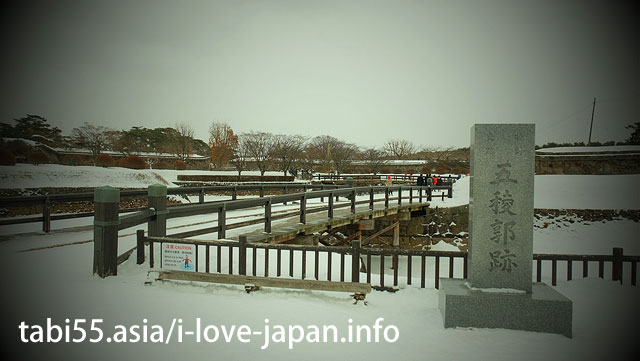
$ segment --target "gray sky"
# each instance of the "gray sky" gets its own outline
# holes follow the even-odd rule
[[[42,115],[66,134],[85,121],[114,128],[171,126],[182,120],[192,125],[197,137],[207,141],[209,124],[214,120],[228,122],[237,133],[254,130],[312,136],[328,134],[361,146],[380,146],[391,138],[407,139],[420,146],[469,146],[469,129],[473,123],[536,123],[536,143],[587,141],[593,96],[597,97],[593,141],[624,140],[629,134],[624,125],[639,121],[640,87],[639,29],[640,17],[632,1],[565,1],[561,0],[509,1],[283,1],[55,1],[17,1],[12,6],[3,1],[1,19],[3,45],[0,120],[5,122],[28,113]]]

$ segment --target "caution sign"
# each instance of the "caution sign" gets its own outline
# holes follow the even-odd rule
[[[162,251],[162,264],[160,268],[172,270],[195,271],[196,245],[188,244],[164,243]]]

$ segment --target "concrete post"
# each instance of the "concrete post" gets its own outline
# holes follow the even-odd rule
[[[98,275],[103,278],[112,275],[117,275],[117,257],[119,214],[120,190],[116,188],[107,186],[105,187],[99,187],[94,190],[94,207],[95,211],[94,222],[94,252],[93,273]]]

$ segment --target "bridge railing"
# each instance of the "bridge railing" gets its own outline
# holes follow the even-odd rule
[[[52,214],[53,205],[72,202],[93,202],[95,193],[87,192],[74,193],[10,197],[0,197],[0,208],[11,207],[38,206],[41,210],[40,215],[24,217],[6,217],[0,220],[0,226],[41,222],[43,232],[51,232],[51,221],[91,217],[95,216],[95,212],[82,212],[62,214]],[[324,190],[342,188],[346,187],[339,185],[282,184],[257,184],[253,185],[238,185],[167,188],[167,195],[198,195],[198,204],[217,203],[222,201],[205,202],[205,195],[211,193],[225,193],[231,195],[231,200],[238,200],[238,195],[244,192],[251,192],[258,193],[259,197],[279,192],[286,194],[292,191],[296,192],[306,192],[310,190]],[[141,190],[120,190],[120,197],[138,197],[147,195],[147,189]],[[446,186],[438,187],[423,190],[430,196],[434,190],[448,191],[447,196],[451,196],[451,188]],[[120,213],[143,211],[149,207],[137,207],[133,208],[119,209]]]
[[[97,251],[94,255],[94,271],[103,277],[117,273],[118,258],[117,254],[117,237],[120,230],[147,223],[149,236],[166,236],[166,219],[207,214],[217,214],[217,226],[171,235],[177,238],[183,238],[216,232],[218,239],[224,239],[229,229],[264,223],[264,231],[270,234],[273,219],[295,216],[298,215],[301,223],[305,224],[307,213],[327,211],[327,218],[333,218],[335,208],[350,207],[351,213],[355,213],[357,204],[368,204],[372,210],[376,202],[384,202],[385,208],[389,207],[393,200],[400,206],[404,198],[411,203],[415,201],[431,200],[434,189],[446,190],[449,198],[453,196],[452,187],[440,187],[396,186],[386,187],[382,186],[360,187],[333,187],[329,189],[263,197],[167,207],[167,187],[160,185],[153,185],[148,188],[148,209],[120,217],[119,210],[120,190],[110,187],[97,187],[94,196],[95,217],[94,222],[94,246]],[[227,211],[255,208],[264,207],[264,216],[255,219],[227,225]],[[275,216],[272,212],[272,205],[277,204],[285,204],[295,201],[299,202],[299,210]],[[318,198],[322,203],[326,197],[327,207],[307,207],[307,201]],[[349,198],[349,203],[334,204],[334,200],[340,197]],[[369,194],[369,199],[364,201],[356,201],[359,194]],[[384,198],[375,198],[375,194],[384,193]],[[403,196],[403,192],[409,191],[409,196]],[[397,192],[397,197],[392,197],[393,192]],[[444,191],[441,196],[444,200]]]
[[[327,174],[317,173],[313,175],[313,179],[316,179],[320,181],[325,180],[346,180],[347,178],[351,178],[355,180],[385,180],[389,177],[394,181],[417,181],[418,174],[409,174],[405,175],[401,174],[342,174]],[[454,182],[462,176],[445,175],[447,176],[439,176],[440,179],[447,182]]]

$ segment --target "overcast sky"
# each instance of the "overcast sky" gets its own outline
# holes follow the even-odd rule
[[[622,140],[628,137],[627,124],[639,121],[640,87],[639,29],[640,16],[632,1],[516,1],[297,1],[293,0],[255,1],[55,1],[17,1],[12,6],[3,1],[1,15],[2,36],[0,121],[8,122],[27,113],[42,115],[66,134],[85,121],[118,129],[128,129],[133,125],[149,127],[171,126],[180,121],[191,124],[198,138],[208,141],[208,128],[212,121],[227,122],[238,133],[256,131],[313,136],[328,134],[364,147],[379,146],[391,138],[406,139],[420,146],[469,146],[470,127],[475,123],[536,123],[536,143],[587,141],[593,98],[597,97],[593,135],[595,141]]]

